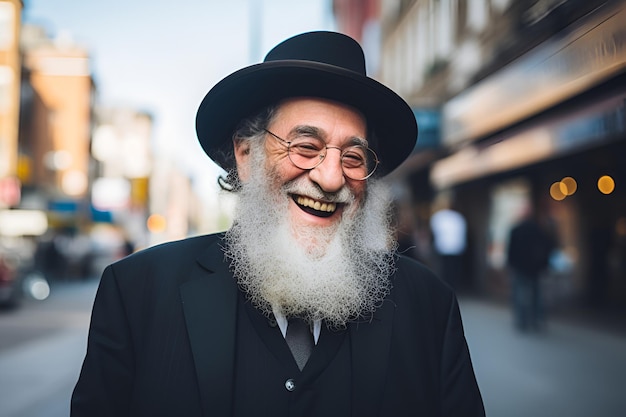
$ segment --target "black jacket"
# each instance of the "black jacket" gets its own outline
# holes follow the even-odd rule
[[[94,305],[85,360],[72,397],[72,417],[116,416],[228,416],[232,413],[235,343],[239,291],[220,247],[222,235],[209,235],[157,246],[137,253],[105,268]],[[484,416],[484,411],[463,332],[457,301],[451,289],[416,262],[399,256],[391,293],[369,322],[349,325],[352,374],[352,414],[359,417],[374,416]]]

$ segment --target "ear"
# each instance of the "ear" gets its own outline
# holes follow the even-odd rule
[[[235,157],[238,176],[243,181],[247,181],[249,176],[250,166],[250,144],[249,140],[240,140],[234,139],[233,144]]]

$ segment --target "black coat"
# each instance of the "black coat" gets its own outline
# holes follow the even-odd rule
[[[72,397],[72,417],[116,416],[228,416],[232,412],[235,342],[239,292],[220,247],[222,235],[211,235],[165,244],[139,252],[105,268],[93,308],[87,351],[80,377]],[[452,291],[419,263],[399,256],[391,293],[369,322],[349,325],[353,382],[351,407],[353,416],[484,416],[484,411],[463,332],[457,301]]]
[[[531,219],[526,219],[513,227],[510,233],[507,254],[507,263],[511,268],[520,272],[529,277],[536,278],[548,267],[550,256],[556,245],[553,237],[537,222]]]

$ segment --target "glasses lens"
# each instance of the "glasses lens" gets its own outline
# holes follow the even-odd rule
[[[342,167],[345,175],[349,178],[357,180],[367,179],[376,169],[378,163],[376,154],[370,149],[366,147],[357,145],[346,148],[342,151]]]
[[[325,152],[325,143],[320,139],[312,137],[296,137],[291,143],[289,149],[289,156],[293,164],[299,168],[304,169],[311,169],[317,166],[321,161]]]

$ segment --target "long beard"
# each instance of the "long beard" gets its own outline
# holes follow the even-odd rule
[[[305,176],[284,185],[279,192],[271,189],[272,177],[257,167],[251,175],[252,180],[242,185],[233,226],[226,234],[225,253],[231,261],[231,268],[241,288],[253,304],[268,316],[276,307],[286,316],[298,316],[313,320],[324,320],[330,328],[342,328],[351,320],[369,317],[382,302],[390,289],[389,277],[394,271],[393,253],[396,247],[389,214],[390,200],[384,184],[370,180],[366,199],[360,205],[343,193],[338,199],[349,200],[342,219],[335,227],[292,226],[288,217],[289,191],[308,190],[299,194],[311,195],[310,182]],[[253,166],[264,167],[263,162]]]

